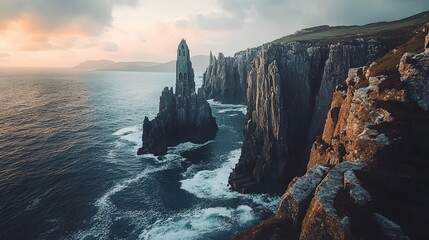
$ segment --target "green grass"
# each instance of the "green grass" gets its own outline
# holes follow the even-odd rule
[[[289,35],[273,41],[275,43],[284,43],[297,41],[298,42],[310,42],[313,44],[327,44],[350,40],[358,38],[378,38],[382,41],[387,41],[387,44],[392,44],[396,46],[406,39],[409,39],[409,35],[417,28],[422,26],[429,21],[429,10],[416,15],[400,20],[389,22],[381,22],[369,24],[361,26],[335,26],[337,27],[321,26],[304,29],[295,33],[296,34]]]

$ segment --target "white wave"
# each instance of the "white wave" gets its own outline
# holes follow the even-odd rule
[[[171,162],[177,160],[185,160],[185,158],[184,158],[178,154],[174,153],[168,153],[165,155],[160,157],[152,154],[147,154],[141,155],[146,158],[150,158],[154,160],[155,162],[160,163]]]
[[[279,206],[280,200],[281,200],[281,196],[276,195],[262,194],[253,194],[249,195],[246,195],[245,198],[250,199],[252,202],[261,207],[265,210],[267,210],[271,212],[275,212]]]
[[[114,133],[111,135],[118,136],[119,136],[120,139],[131,143],[136,145],[141,144],[141,142],[142,130],[140,126],[136,125],[134,126],[130,126],[122,128],[118,130]]]
[[[172,167],[177,167],[177,164],[185,158],[180,156],[180,153],[207,145],[212,141],[201,144],[196,144],[188,142],[180,144],[174,147],[169,148],[167,154],[160,158],[157,157],[152,154],[141,155],[146,158],[151,158],[160,166],[154,167],[149,167],[133,177],[123,180],[117,183],[98,199],[97,199],[93,205],[97,207],[97,211],[91,220],[91,228],[87,230],[82,230],[76,233],[71,239],[84,239],[90,236],[99,239],[107,239],[109,236],[109,230],[114,220],[116,214],[117,216],[119,211],[110,199],[112,196],[128,187],[132,184],[138,182],[143,178],[146,178],[149,174],[168,169]],[[140,133],[140,130],[136,127],[126,127],[117,131],[114,135],[119,136],[121,140],[133,142],[133,138],[137,138],[135,135]],[[108,153],[108,158],[115,158],[115,151],[119,151],[119,148],[127,147],[127,145],[120,141],[117,141],[113,150]]]
[[[142,142],[142,133],[141,131],[137,131],[126,135],[121,136],[120,139],[124,140],[136,145],[140,145]]]
[[[210,105],[221,109],[216,112],[221,113],[237,112],[241,112],[244,114],[248,113],[247,112],[247,107],[246,105],[238,104],[224,104],[220,102],[216,101],[215,101],[212,99],[208,100],[208,101]]]
[[[145,211],[125,212],[117,208],[111,200],[112,196],[147,177],[151,173],[175,167],[185,159],[179,155],[184,152],[202,147],[212,142],[212,141],[201,144],[183,143],[173,147],[169,147],[166,155],[160,158],[150,154],[143,155],[144,158],[151,158],[156,166],[147,168],[138,174],[117,183],[99,198],[95,201],[94,205],[97,209],[96,214],[91,218],[88,229],[81,230],[73,235],[72,239],[85,239],[89,237],[97,239],[107,239],[111,237],[110,233],[112,225],[118,218],[127,218],[133,223],[134,233],[140,234],[140,239],[177,239],[179,235],[181,239],[204,239],[204,234],[212,234],[233,229],[249,227],[259,218],[254,210],[275,210],[280,198],[271,198],[267,195],[244,195],[230,190],[227,185],[228,177],[233,167],[237,163],[241,153],[241,149],[237,149],[222,157],[227,159],[218,169],[197,171],[197,167],[190,166],[182,176],[188,178],[181,181],[181,188],[200,198],[219,199],[228,199],[239,198],[246,201],[241,204],[250,204],[253,208],[246,205],[241,205],[236,208],[217,207],[201,209],[194,209],[188,212],[175,214],[171,217],[166,219],[160,219],[156,211],[150,212]],[[107,156],[113,158],[124,150],[128,151],[141,143],[141,129],[136,126],[121,128],[112,135],[119,136],[113,151]],[[144,214],[152,214],[158,221],[147,227],[147,222],[140,220]],[[126,143],[133,142],[133,146]]]
[[[140,239],[148,240],[149,239],[166,240],[181,239],[205,239],[204,234],[217,233],[225,231],[229,231],[233,228],[250,226],[258,218],[252,209],[246,205],[241,205],[236,208],[214,207],[216,208],[197,209],[190,212],[179,213],[174,216],[164,220],[159,220],[144,230],[140,235]]]
[[[142,130],[137,126],[130,126],[128,127],[124,127],[111,134],[119,138],[114,142],[114,146],[108,151],[106,159],[109,162],[117,164],[123,162],[118,160],[117,156],[122,155],[126,152],[131,151],[136,154],[138,148],[141,144],[141,140]],[[131,143],[132,147],[129,147]]]
[[[205,170],[197,172],[192,178],[181,180],[181,189],[189,192],[200,198],[231,198],[237,196],[237,192],[231,191],[228,186],[228,178],[230,173],[232,169],[238,161],[241,153],[241,149],[237,149],[232,151],[227,155],[227,160],[220,166],[222,167],[212,170]]]
[[[125,143],[122,142],[117,140],[114,144],[114,147],[109,150],[107,156],[107,160],[110,162],[114,163],[116,162],[116,158],[118,150],[124,148],[126,146]]]
[[[264,194],[241,194],[235,191],[232,191],[228,185],[228,177],[236,163],[237,163],[241,153],[241,149],[237,149],[230,152],[226,157],[227,160],[218,168],[213,170],[204,170],[197,172],[191,177],[193,170],[187,171],[182,175],[189,178],[180,181],[182,189],[194,195],[199,198],[212,199],[229,199],[238,197],[250,200],[250,201],[268,211],[275,211],[277,208],[280,200],[280,196]]]
[[[226,108],[219,110],[218,109],[218,113],[226,113],[239,112],[243,112],[241,113],[246,114],[247,110],[247,108],[245,107],[235,107],[233,108]]]
[[[125,179],[117,183],[105,193],[101,197],[95,201],[94,206],[98,207],[95,215],[91,219],[91,228],[87,230],[82,230],[73,235],[71,239],[85,239],[86,237],[91,236],[97,239],[108,239],[110,232],[110,228],[113,222],[115,217],[115,213],[118,211],[115,205],[111,202],[110,198],[117,193],[123,190],[128,187],[132,184],[138,182],[143,178],[147,177],[149,174],[160,171],[168,169],[174,166],[176,162],[170,162],[170,164],[164,164],[157,167],[150,167],[128,179]]]
[[[201,147],[205,146],[213,142],[214,141],[207,141],[207,142],[200,144],[198,144],[190,142],[181,143],[175,146],[171,147],[168,148],[168,151],[174,153],[179,154],[188,151],[200,148]]]
[[[107,157],[110,162],[115,162],[116,154],[118,150],[125,147],[124,142],[132,143],[133,147],[131,149],[134,154],[141,145],[142,141],[142,129],[138,126],[128,126],[130,127],[125,127],[118,130],[114,133],[112,135],[120,137],[119,138],[123,142],[117,141],[115,142],[115,146],[109,151]],[[169,146],[167,155],[160,159],[162,160],[170,154],[175,154],[177,155],[183,152],[199,148],[208,144],[213,141],[209,141],[201,144],[197,144],[189,142],[182,143],[172,147]],[[157,160],[160,160],[159,158],[151,154],[146,154],[142,157],[153,158]]]
[[[140,131],[139,126],[132,126],[128,127],[125,127],[118,130],[114,133],[111,135],[119,136],[126,135],[124,134],[130,133],[134,133]]]
[[[200,144],[193,143],[189,142],[182,143],[172,147],[168,147],[168,149],[167,154],[164,155],[159,157],[154,155],[150,153],[141,155],[141,157],[148,158],[150,158],[158,162],[167,162],[175,159],[179,159],[183,160],[186,158],[181,157],[181,153],[199,148],[205,146],[214,141],[207,141],[207,142]]]
[[[190,165],[186,170],[186,171],[182,173],[182,176],[185,178],[192,178],[190,177],[194,176],[197,171],[198,165]]]

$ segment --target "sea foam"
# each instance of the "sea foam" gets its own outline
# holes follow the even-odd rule
[[[77,231],[70,239],[84,239],[90,236],[99,239],[108,239],[110,235],[110,229],[116,218],[127,217],[130,213],[119,211],[111,200],[111,197],[116,194],[147,177],[151,174],[157,172],[180,166],[180,162],[184,160],[184,158],[180,156],[180,153],[198,148],[206,145],[210,143],[210,141],[202,144],[196,144],[188,142],[177,145],[168,149],[168,153],[160,159],[150,153],[142,156],[154,160],[155,166],[148,167],[139,173],[118,182],[113,186],[99,198],[95,201],[94,205],[97,209],[96,214],[91,219],[91,226],[89,229]],[[131,138],[125,137],[141,132],[137,127],[125,127],[115,132],[113,135],[118,136],[123,140],[130,140]],[[120,150],[117,148],[124,148],[127,146],[117,141],[113,150]],[[108,158],[114,157],[114,151],[108,152]],[[129,148],[128,150],[134,151],[134,148]]]
[[[276,195],[262,194],[241,194],[231,190],[228,184],[228,177],[236,163],[237,163],[241,153],[241,149],[237,149],[232,151],[224,157],[226,160],[219,168],[212,170],[205,170],[194,172],[194,170],[187,171],[182,175],[187,178],[181,181],[181,189],[182,189],[194,195],[199,198],[214,199],[222,199],[243,198],[251,201],[258,207],[266,211],[275,211],[280,200],[280,196]]]
[[[185,190],[191,193],[200,198],[231,198],[237,195],[237,193],[229,190],[228,183],[228,177],[233,167],[237,163],[241,153],[241,149],[237,149],[230,152],[226,157],[227,160],[218,168],[213,170],[203,170],[198,172],[192,177],[187,179],[181,180],[181,189]]]
[[[241,205],[236,208],[215,207],[213,208],[198,209],[188,212],[176,214],[175,216],[163,220],[159,220],[144,230],[140,235],[140,239],[148,240],[151,239],[163,240],[184,239],[207,239],[209,234],[219,234],[223,232],[227,232],[234,228],[240,227],[241,228],[249,226],[256,221],[257,217],[252,208],[246,205]]]

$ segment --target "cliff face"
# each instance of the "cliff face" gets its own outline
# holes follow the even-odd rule
[[[369,66],[350,70],[346,81],[336,87],[327,117],[323,134],[311,147],[311,155],[307,173],[301,177],[294,178],[290,183],[275,216],[236,237],[236,239],[429,239],[429,233],[427,229],[429,210],[427,204],[429,197],[427,170],[429,170],[429,141],[426,137],[429,133],[429,50],[419,54],[406,53],[400,58],[399,53],[416,42],[422,45],[424,37],[417,37],[404,44]],[[386,75],[378,75],[381,71]]]
[[[139,149],[137,154],[153,153],[155,155],[164,155],[167,151],[167,147],[177,145],[178,143],[190,141],[197,143],[201,143],[214,138],[218,129],[215,119],[212,115],[211,109],[208,103],[204,98],[202,93],[195,94],[195,88],[194,75],[188,47],[183,39],[178,48],[178,56],[176,70],[176,92],[174,93],[172,88],[168,89],[167,87],[163,90],[160,98],[159,111],[155,119],[151,120],[145,117],[143,125],[143,137],[142,135],[143,146]]]
[[[226,103],[245,103],[246,99],[247,77],[250,70],[252,61],[256,56],[258,51],[257,47],[236,53],[233,57],[225,57],[221,52],[216,59],[210,53],[210,63],[206,71],[203,76],[203,84],[201,88],[207,100],[208,99],[212,99]]]
[[[240,159],[229,179],[231,185],[236,191],[248,193],[252,192],[283,191],[287,182],[305,170],[306,158],[309,153],[309,147],[316,136],[321,133],[325,117],[332,99],[332,93],[339,81],[347,76],[347,69],[365,64],[380,57],[386,51],[384,46],[376,40],[365,41],[360,39],[328,45],[320,45],[300,43],[270,44],[263,46],[258,56],[254,61],[248,77],[247,98],[248,111],[244,131],[244,140]]]

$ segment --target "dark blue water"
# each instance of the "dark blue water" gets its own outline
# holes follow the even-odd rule
[[[199,145],[186,143],[170,149],[164,159],[158,159],[150,155],[136,156],[136,150],[141,145],[142,121],[144,116],[154,117],[157,112],[160,93],[164,86],[174,86],[174,73],[93,72],[65,70],[0,70],[0,239],[228,239],[241,230],[249,227],[272,212],[278,202],[278,197],[263,195],[243,195],[230,191],[227,186],[227,179],[240,154],[245,107],[238,105],[226,105],[210,102],[220,129],[215,140]]]

